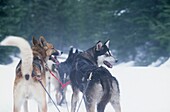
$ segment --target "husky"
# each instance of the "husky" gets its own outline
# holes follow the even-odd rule
[[[52,61],[53,64],[50,65],[49,63],[49,65],[52,71],[59,80],[64,84],[68,83],[70,80],[69,73],[70,75],[71,68],[74,58],[80,51],[77,50],[79,49],[75,49],[75,52],[74,49],[75,48],[71,47],[67,58],[64,62],[59,63],[58,59],[56,58],[59,57],[55,55],[51,55],[50,58],[51,59],[47,62]],[[57,104],[60,105],[64,104],[66,100],[66,93],[67,87],[65,87],[63,88],[61,84],[53,77],[50,78],[53,86],[54,86],[54,91],[55,89],[56,93],[55,95]]]
[[[0,45],[11,46],[15,46],[19,48],[21,53],[21,60],[17,66],[16,68],[16,72],[13,89],[13,112],[20,112],[22,104],[24,107],[24,111],[27,112],[28,112],[28,100],[30,99],[34,99],[37,103],[39,112],[47,112],[46,95],[46,94],[43,88],[40,84],[39,82],[41,79],[41,81],[44,86],[46,85],[45,80],[45,64],[51,54],[59,54],[60,52],[54,48],[52,44],[47,42],[44,37],[41,36],[38,41],[33,36],[32,44],[33,44],[31,48],[30,43],[29,45],[28,41],[21,37],[11,36],[9,36],[3,40],[0,44]]]
[[[105,108],[106,105],[110,102],[116,112],[121,112],[120,101],[120,94],[119,85],[117,79],[114,77],[112,75],[105,67],[99,65],[103,63],[104,64],[108,67],[111,68],[116,61],[117,63],[117,59],[114,58],[111,53],[109,49],[109,46],[110,40],[109,40],[104,43],[103,45],[101,41],[100,41],[96,43],[96,45],[83,52],[78,54],[75,58],[70,75],[71,84],[73,92],[72,96],[71,105],[71,112],[75,112],[76,110],[76,106],[79,98],[78,97],[80,90],[83,94],[83,96],[87,112],[95,112],[95,108],[97,112],[104,112]],[[97,110],[96,108],[96,104],[97,106]]]

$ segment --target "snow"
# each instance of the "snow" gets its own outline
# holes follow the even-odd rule
[[[164,63],[165,57],[159,57],[156,61],[151,63],[149,66],[152,67],[165,66],[163,67],[167,66],[167,63],[169,63],[168,67],[169,65],[170,67],[170,62],[169,64],[170,60],[169,61],[165,61],[165,62],[166,63],[162,64],[163,61]]]
[[[122,112],[170,112],[170,106],[169,108],[170,100],[170,84],[169,79],[170,81],[170,74],[169,76],[170,71],[169,68],[165,68],[147,67],[128,67],[124,68],[114,68],[112,71],[113,75],[116,76],[119,81],[120,84],[121,96]]]
[[[170,70],[168,65],[170,65],[169,60],[164,64],[166,65],[161,65],[161,67],[136,67],[132,66],[134,62],[124,63],[114,67],[111,69],[109,69],[112,74],[118,79],[120,87],[120,93],[122,112],[170,112],[170,105],[169,107],[170,101]],[[0,112],[12,112],[13,104],[12,92],[13,90],[13,83],[15,75],[15,68],[20,59],[16,58],[13,58],[14,62],[11,64],[4,66],[5,65],[0,65],[0,76],[1,74],[0,82],[0,86],[1,90],[0,95]],[[37,110],[37,105],[34,100],[30,100],[29,104],[29,108],[30,112],[36,112]],[[69,110],[70,112],[70,104],[72,91],[70,86],[68,86],[67,97],[68,104]],[[57,112],[57,110],[54,106],[53,104],[48,104],[48,112]],[[106,108],[105,112],[114,112],[113,109],[109,103]],[[61,111],[62,112],[67,112],[67,107],[68,106],[64,105],[62,107],[58,106]],[[82,103],[79,112],[85,112],[85,108],[84,103]],[[52,91],[53,92],[52,96],[54,100],[54,91]],[[80,94],[80,98],[81,100],[81,96]],[[23,112],[23,108],[22,111]]]
[[[165,63],[160,66],[161,67],[170,67],[170,57]]]
[[[135,62],[134,61],[130,61],[126,63],[124,62],[122,63],[117,65],[117,66],[122,67],[127,67],[134,66]]]

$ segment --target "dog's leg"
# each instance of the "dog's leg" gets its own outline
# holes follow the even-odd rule
[[[28,112],[28,100],[25,100],[24,105],[24,112]]]
[[[47,112],[47,106],[45,105],[40,104],[42,105],[38,105],[38,112]]]
[[[97,112],[104,112],[104,110],[106,106],[107,103],[105,102],[101,102],[97,104]]]
[[[56,100],[58,105],[62,105],[61,104],[62,97],[61,90],[57,89],[56,92],[56,96],[55,94]]]
[[[66,88],[63,89],[62,87],[58,92],[59,93],[55,95],[58,95],[55,97],[58,97],[57,102],[58,105],[61,105],[66,102],[66,98],[65,100],[66,97],[65,96]]]
[[[91,102],[85,101],[86,111],[89,112],[95,112],[95,102]]]
[[[48,84],[47,82],[48,86],[47,84],[49,94],[51,95],[51,77],[49,75],[47,81],[48,79]],[[48,103],[51,103],[51,101],[49,97],[48,98]]]
[[[46,95],[45,91],[42,86],[38,83],[33,86],[35,87],[32,92],[34,94],[34,98],[35,100],[38,104],[38,108],[39,112],[47,112],[47,106],[46,99]],[[45,82],[44,84],[42,80],[43,85],[45,85]]]
[[[23,101],[24,98],[19,97],[15,97],[14,99],[13,112],[20,112],[22,104],[24,103],[24,99]],[[26,112],[27,112],[27,111],[26,110]]]
[[[62,91],[62,98],[60,104],[65,103],[66,103],[66,93],[67,87],[65,87]]]
[[[111,97],[110,102],[115,111],[116,112],[121,112],[120,99],[120,95],[119,86],[118,86],[116,81],[115,83],[115,78],[112,83],[113,88],[111,93],[112,93]]]
[[[14,104],[13,108],[13,112],[20,112],[21,106],[19,105]]]
[[[105,94],[101,97],[101,101],[97,104],[97,112],[104,112],[106,105],[108,104],[110,98],[109,98],[110,96],[107,94],[106,96]],[[108,97],[108,98],[105,98]],[[109,99],[108,99],[109,98]]]
[[[38,111],[41,112],[47,112],[47,107],[46,100],[45,96],[41,98],[41,103],[39,99],[38,103]]]
[[[19,83],[18,85],[14,85],[17,83],[14,83],[13,97],[13,112],[20,112],[22,104],[23,104],[25,99],[24,99],[23,95],[24,97],[23,92],[24,91],[20,91],[24,89],[20,86],[19,87]],[[15,78],[15,80],[16,80],[16,79]]]
[[[38,112],[47,112],[47,107],[46,98],[45,91],[44,90],[40,90],[41,92],[42,93],[37,93],[35,97],[36,102],[37,100],[38,106]]]
[[[91,91],[91,90],[88,90],[88,88],[87,88],[86,92],[84,93],[84,97],[83,98],[84,98],[85,106],[86,107],[86,110],[87,112],[95,112],[95,101],[97,100],[95,98],[94,95],[90,94],[90,92],[89,91]],[[94,92],[95,93],[95,92]],[[96,94],[95,95],[96,95]]]
[[[71,102],[71,112],[75,112],[76,110],[77,103],[79,99],[79,90],[77,88],[73,88],[73,92]]]
[[[13,112],[19,112],[20,111],[20,107],[18,107],[14,105],[13,110]]]
[[[116,101],[112,101],[110,102],[113,107],[115,111],[116,112],[121,112],[121,108],[120,103],[119,101],[114,102]]]
[[[62,88],[59,82],[57,81],[55,81],[57,80],[53,78],[53,84],[56,92],[55,96],[57,104],[60,105],[61,103],[62,95],[61,90]],[[60,77],[56,74],[56,75],[58,78]]]
[[[39,104],[38,107],[38,111],[41,112],[47,112],[47,105],[45,104]]]

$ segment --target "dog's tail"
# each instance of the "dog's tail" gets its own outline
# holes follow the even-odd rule
[[[111,79],[110,78],[101,76],[100,80],[103,90],[103,95],[101,101],[106,103],[109,102],[109,101],[111,97],[111,93],[110,95],[112,86]]]
[[[30,44],[29,45],[28,41],[21,37],[11,36],[6,37],[3,41],[2,39],[2,42],[0,44],[0,45],[9,46],[15,46],[19,48],[20,49],[22,62],[21,67],[22,75],[25,75],[23,76],[27,75],[27,76],[32,74],[32,68],[33,58],[33,54]]]
[[[99,76],[100,82],[102,86],[103,90],[103,95],[100,101],[97,105],[97,109],[98,111],[100,110],[104,110],[105,107],[108,102],[117,102],[115,103],[119,102],[119,92],[120,94],[119,86],[118,82],[116,78],[112,76],[108,70],[102,67],[99,67],[100,70],[99,70],[97,75]]]
[[[120,98],[120,95],[119,84],[116,78],[114,77],[112,77],[112,88],[111,92],[112,96],[111,97],[110,102],[112,106],[115,110],[115,112],[121,112]]]

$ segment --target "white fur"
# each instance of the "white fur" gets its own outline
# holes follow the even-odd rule
[[[109,62],[112,66],[115,64],[117,59],[115,58],[111,52],[112,51],[108,51],[112,54],[111,55],[110,57],[108,52],[107,51],[108,56],[104,55],[106,54],[99,56],[98,56],[97,60],[98,66],[104,65],[103,61],[104,62],[105,61]],[[106,44],[107,48],[109,48],[110,40],[109,40],[107,42],[106,40],[105,46]]]
[[[101,55],[100,57],[99,55],[97,62],[99,66],[104,65],[104,63],[102,62],[107,61],[113,66],[116,62],[116,58],[113,56],[109,56]]]
[[[0,44],[0,45],[9,46],[15,46],[19,48],[21,53],[20,53],[21,55],[22,63],[21,67],[23,76],[24,75],[27,74],[31,75],[32,69],[33,55],[32,50],[30,45],[24,38],[15,36],[9,36],[5,38]]]
[[[108,40],[105,45],[109,48],[109,46],[110,40]]]
[[[57,81],[56,80],[49,71],[46,71],[46,80],[47,78],[46,83],[49,84],[49,80],[51,84],[52,82],[52,86],[53,85],[55,89],[60,87],[59,86],[59,85]],[[49,68],[52,68],[52,64],[54,64],[54,62],[50,60],[48,60],[47,63]],[[58,71],[56,69],[55,73],[53,70],[54,75],[58,78],[60,78]]]
[[[24,80],[24,78],[20,78],[16,77],[14,83],[13,93],[14,101],[13,99],[14,103],[13,112],[20,112],[22,104],[24,104],[24,112],[28,112],[28,99],[34,99],[38,104],[38,106],[39,112],[47,112],[46,97],[45,91],[44,90],[38,82],[35,82],[31,77],[31,80]],[[10,37],[6,37],[0,44],[0,45],[9,46],[15,46],[19,48],[21,53],[20,52],[22,61],[21,67],[22,75],[26,75],[27,74],[31,75],[32,74],[33,64],[32,66],[33,60],[33,53],[30,44],[24,39],[20,37],[12,36],[8,36]],[[41,81],[45,87],[46,84],[45,83],[45,80],[41,80]]]
[[[25,81],[27,80],[21,80],[16,84],[18,85],[14,86],[14,112],[20,112],[20,111],[22,104],[25,104],[29,99],[33,99],[38,103],[39,109],[42,109],[43,107],[46,108],[46,100],[45,93],[43,89],[39,83],[35,83],[31,81],[33,80]],[[28,108],[28,105],[24,105],[24,108],[25,112],[27,112],[28,109],[25,108]],[[40,112],[44,112],[44,111],[46,112],[45,109],[44,110],[40,110]]]
[[[49,71],[46,71],[46,82],[48,90],[48,91],[51,95],[50,91],[51,93],[51,89],[52,85],[51,87],[52,84],[53,86],[55,90],[59,90],[60,88],[60,84],[52,75]],[[58,105],[61,100],[61,96],[60,92],[57,92],[56,97],[57,103]],[[55,64],[53,61],[49,60],[47,62],[49,68],[52,68],[52,64]],[[56,72],[52,71],[52,72],[59,80],[60,78],[59,74],[57,70],[54,71]],[[52,102],[51,101],[48,97],[48,102]]]

